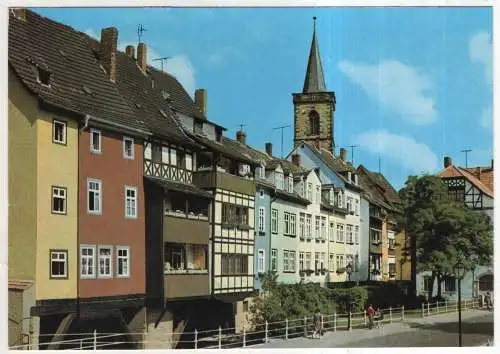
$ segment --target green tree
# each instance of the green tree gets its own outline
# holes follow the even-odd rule
[[[432,285],[436,278],[438,281],[438,296],[441,296],[441,283],[445,276],[453,276],[453,267],[456,263],[458,254],[461,253],[466,261],[466,267],[470,269],[478,263],[483,264],[490,262],[493,248],[492,227],[488,216],[483,213],[471,210],[463,204],[450,199],[447,192],[447,187],[441,179],[434,176],[425,175],[420,177],[410,176],[400,193],[405,211],[405,225],[410,235],[416,239],[414,244],[417,266],[417,271],[431,271]],[[430,297],[433,292],[432,286],[429,290]]]

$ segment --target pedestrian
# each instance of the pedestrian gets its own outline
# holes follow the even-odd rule
[[[319,309],[317,309],[314,315],[314,327],[313,338],[321,338],[322,329],[321,322],[321,313]]]
[[[485,299],[487,310],[490,311],[491,309],[491,304],[492,306],[490,293],[489,290],[486,294]]]
[[[373,328],[373,324],[375,313],[375,311],[372,305],[370,304],[367,309],[367,313],[369,321],[369,329],[371,329]]]

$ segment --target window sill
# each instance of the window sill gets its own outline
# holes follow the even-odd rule
[[[52,276],[52,275],[48,278],[51,280],[67,280],[70,278],[66,275],[67,276]]]
[[[206,216],[202,214],[197,215],[193,214],[188,214],[181,212],[172,211],[168,210],[169,211],[165,211],[164,214],[166,216],[176,217],[180,218],[196,220],[208,221],[208,216]]]
[[[176,270],[173,269],[169,270],[164,270],[164,275],[179,275],[200,274],[208,274],[208,270],[206,269],[180,269]]]
[[[55,215],[67,215],[67,211],[58,211],[52,210],[51,213]]]
[[[283,236],[287,237],[296,238],[296,235],[290,234],[283,234]]]

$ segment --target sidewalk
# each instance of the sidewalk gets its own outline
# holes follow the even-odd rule
[[[417,331],[416,325],[431,325],[439,323],[453,322],[457,320],[457,313],[451,312],[452,313],[441,314],[423,318],[408,318],[403,322],[396,322],[389,324],[385,324],[380,328],[375,328],[371,330],[365,328],[361,329],[353,329],[349,331],[326,332],[324,336],[320,339],[304,338],[304,337],[285,340],[277,338],[271,338],[268,343],[252,346],[255,348],[298,348],[329,347],[342,347],[342,345],[359,341],[367,340],[388,335],[392,335],[405,332]],[[462,313],[462,321],[473,318],[485,316],[487,312],[483,310],[469,310]]]

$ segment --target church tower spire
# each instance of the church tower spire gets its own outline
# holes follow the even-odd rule
[[[335,146],[333,134],[334,127],[335,97],[335,93],[327,90],[324,77],[316,31],[316,17],[313,17],[313,35],[308,60],[304,84],[302,92],[293,94],[294,112],[294,145],[296,146],[302,141],[306,142],[314,146],[318,149],[324,149],[334,154],[335,152]]]
[[[303,93],[326,92],[326,88],[321,60],[318,43],[316,35],[316,17],[313,17],[313,35],[310,50],[306,74],[303,89]]]

